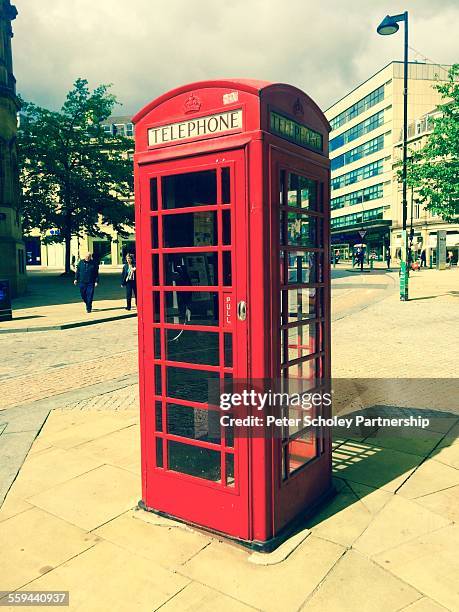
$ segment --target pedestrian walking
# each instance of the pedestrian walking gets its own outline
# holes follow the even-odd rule
[[[79,286],[81,297],[86,306],[87,313],[91,313],[95,287],[98,285],[99,271],[97,263],[93,260],[92,253],[88,252],[83,259],[78,262],[76,269],[74,284]]]
[[[420,259],[420,267],[426,267],[426,251],[424,248],[421,252]]]
[[[389,269],[390,271],[391,255],[390,250],[388,247],[386,250],[385,257],[388,271]]]
[[[132,295],[134,295],[136,301],[136,268],[134,260],[132,254],[126,254],[126,262],[123,266],[122,273],[122,279],[121,286],[126,287],[126,310],[130,311],[131,307]]]

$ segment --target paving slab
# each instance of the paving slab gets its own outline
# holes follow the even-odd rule
[[[21,469],[20,476],[13,484],[11,488],[11,495],[24,500],[45,491],[58,484],[62,483],[102,465],[104,460],[81,455],[72,450],[64,450],[60,448],[51,448],[39,454],[31,455]]]
[[[26,500],[33,505],[37,506],[56,516],[85,530],[90,531],[134,507],[140,497],[140,476],[136,476],[126,470],[107,465],[103,465],[31,497]]]
[[[217,612],[248,612],[259,609],[243,603],[232,597],[222,594],[207,586],[192,581],[190,584],[176,594],[165,604],[161,608],[161,612]]]
[[[448,609],[442,606],[435,602],[431,599],[426,597],[422,597],[422,598],[402,609],[400,612],[450,612]]]
[[[415,498],[414,502],[456,523],[459,523],[459,484],[450,488],[419,497]]]
[[[281,564],[268,566],[255,565],[248,562],[248,553],[222,542],[213,542],[180,568],[180,573],[229,596],[236,596],[239,601],[267,612],[273,611],[278,612],[281,605],[283,612],[296,611],[307,597],[325,577],[344,551],[343,547],[311,535]]]
[[[383,551],[402,544],[422,535],[450,525],[450,520],[417,505],[413,502],[395,494],[388,502],[373,518],[371,523],[354,543],[353,548],[365,555],[371,557]]]
[[[444,445],[436,449],[431,453],[430,457],[434,460],[447,465],[459,469],[459,444],[452,444],[450,445]]]
[[[0,540],[2,544],[2,549],[9,553],[0,555],[0,573],[3,590],[15,590],[64,562],[94,545],[98,538],[59,518],[37,508],[33,508],[0,522]]]
[[[133,424],[113,432],[73,447],[74,452],[83,458],[84,457],[119,467],[127,468],[138,462],[140,475],[140,429],[138,424]]]
[[[345,554],[331,571],[327,578],[307,601],[300,610],[307,612],[367,612],[395,612],[420,598],[421,594],[414,588],[393,576],[371,561],[358,553],[351,550]]]
[[[459,574],[459,526],[453,525],[419,537],[411,541],[386,551],[374,557],[376,562],[397,577],[416,588],[439,604],[453,611],[459,609],[459,588],[457,578]]]
[[[150,559],[135,554],[104,541],[69,560],[50,572],[27,585],[27,589],[40,590],[67,590],[71,593],[69,611],[98,612],[109,610],[115,612],[133,611],[138,612],[150,612],[159,608],[189,584],[189,580],[156,564]]]
[[[325,505],[318,514],[313,517],[307,524],[313,534],[346,547],[350,547],[359,536],[368,526],[374,518],[374,513],[365,504],[361,497],[347,485],[338,492],[336,496]],[[388,499],[392,497],[392,494],[388,492],[382,492],[379,497],[382,498],[381,503],[387,503]],[[379,503],[376,508],[379,510]]]
[[[156,563],[165,567],[173,568],[184,563],[196,554],[211,542],[211,538],[196,531],[177,528],[170,524],[156,525],[138,519],[137,515],[142,511],[135,512],[129,511],[115,518],[93,531],[94,534],[105,540],[109,541],[123,549],[150,559]]]
[[[459,484],[459,470],[434,460],[428,459],[420,466],[416,470],[397,492],[401,496],[412,499],[430,494],[441,490],[450,488]]]

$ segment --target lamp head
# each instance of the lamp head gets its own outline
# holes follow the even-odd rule
[[[397,32],[399,28],[397,21],[391,16],[387,15],[378,26],[377,29],[378,34],[383,35],[389,35],[393,34]]]

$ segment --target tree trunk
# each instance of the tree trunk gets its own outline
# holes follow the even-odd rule
[[[72,273],[71,266],[71,236],[70,231],[66,229],[65,234],[65,275],[69,275]]]

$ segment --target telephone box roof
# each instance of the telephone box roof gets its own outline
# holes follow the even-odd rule
[[[132,121],[135,125],[139,121],[152,110],[167,100],[184,93],[188,91],[194,91],[207,88],[232,88],[259,96],[260,92],[268,88],[287,88],[291,90],[296,90],[301,96],[305,96],[313,107],[323,116],[324,122],[329,130],[329,125],[322,110],[318,106],[306,93],[294,86],[283,83],[274,83],[267,81],[254,79],[240,78],[235,78],[231,79],[219,79],[202,81],[186,84],[171,90],[152,100],[132,117]]]

